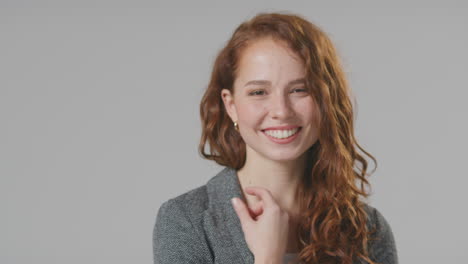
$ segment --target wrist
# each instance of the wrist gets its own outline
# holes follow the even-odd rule
[[[254,264],[282,264],[281,260],[277,258],[271,258],[259,257],[255,257]]]

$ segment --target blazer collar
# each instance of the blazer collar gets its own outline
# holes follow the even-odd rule
[[[240,221],[231,203],[231,198],[238,197],[245,201],[245,198],[242,193],[240,183],[235,169],[228,167],[226,167],[215,176],[208,181],[207,186],[208,195],[210,198],[209,206],[216,212],[220,212],[222,214],[220,217],[225,224],[228,230],[232,240],[239,253],[239,254],[245,263],[254,263],[254,257],[246,242]]]

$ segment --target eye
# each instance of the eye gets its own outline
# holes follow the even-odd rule
[[[293,89],[293,93],[296,92],[307,92],[307,90],[303,88],[295,88],[297,89]]]
[[[254,95],[263,95],[264,93],[264,91],[260,90],[255,90],[257,91],[250,92],[249,95],[253,96]]]

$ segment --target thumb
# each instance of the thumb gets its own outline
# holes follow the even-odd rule
[[[236,197],[235,197],[231,199],[231,201],[238,217],[244,230],[245,230],[246,226],[250,224],[253,221],[247,207],[244,202],[240,199]]]
[[[256,221],[257,217],[263,213],[263,203],[261,201],[256,204],[255,204],[248,208],[251,214],[251,218],[252,217],[254,221],[255,219]]]

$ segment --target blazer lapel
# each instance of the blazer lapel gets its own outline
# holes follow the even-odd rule
[[[231,203],[231,198],[238,197],[245,200],[242,194],[241,187],[238,179],[236,170],[232,168],[226,167],[208,182],[208,191],[210,198],[210,205],[216,207],[214,211],[221,213],[219,216],[225,224],[225,228],[227,229],[231,239],[243,262],[249,264],[254,263],[254,257],[246,242],[240,221]]]

